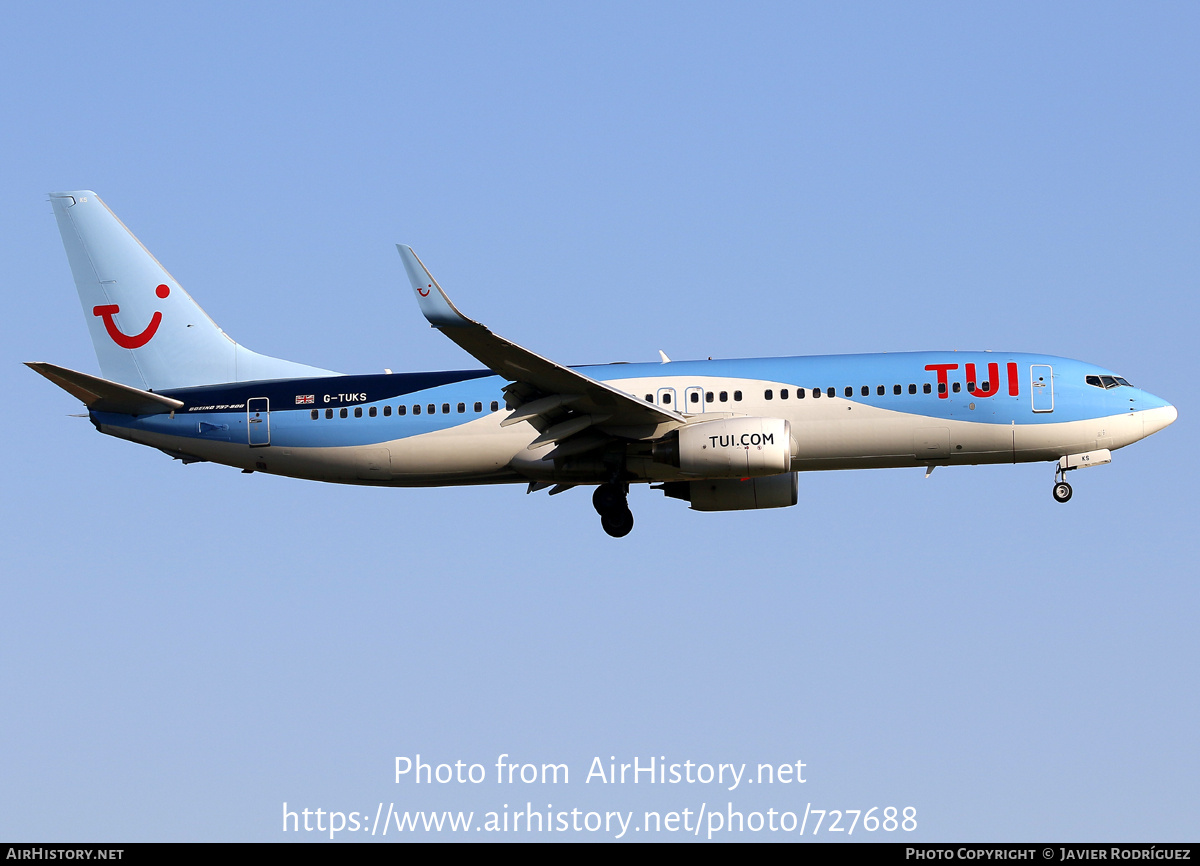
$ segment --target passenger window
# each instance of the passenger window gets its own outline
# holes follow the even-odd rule
[[[407,411],[407,405],[402,404],[397,406],[397,413],[400,417],[406,415]]]
[[[804,399],[806,396],[806,389],[801,388],[797,388],[796,395],[797,399]]]
[[[812,393],[813,398],[820,398],[822,393],[821,389],[817,388],[813,388]]]
[[[901,395],[902,391],[902,386],[899,384],[895,384],[893,387],[893,395]]]
[[[827,387],[827,397],[835,397],[836,393],[834,387]]]
[[[418,404],[413,404],[413,415],[421,415],[421,406]]]
[[[785,400],[789,399],[789,393],[788,389],[781,389],[780,396],[781,400]]]
[[[490,407],[492,412],[498,411],[499,406],[498,401],[491,401]]]
[[[885,385],[879,385],[876,392],[878,396],[885,396]]]
[[[666,392],[662,394],[662,401],[663,405],[670,404],[672,400],[672,396],[670,392]]]
[[[317,420],[319,416],[319,410],[313,409],[311,412],[311,420]]]
[[[465,404],[461,402],[457,404],[457,413],[461,414],[465,413],[466,409]]]
[[[371,406],[368,411],[369,417],[377,417],[377,409],[375,406]]]
[[[938,393],[943,394],[947,393],[947,387],[946,383],[938,383]]]
[[[428,414],[432,415],[436,413],[436,404],[428,404],[426,408]]]
[[[739,390],[734,392],[734,401],[742,401],[742,392]]]
[[[714,392],[706,392],[705,397],[705,401],[708,403],[712,403],[715,398]]]
[[[923,388],[923,393],[928,394],[932,394],[932,388],[930,383],[924,383]]]
[[[482,403],[478,401],[474,403],[474,412],[478,413],[482,413]]]
[[[384,417],[390,417],[392,413],[392,407],[389,405],[385,405],[383,408],[383,413]]]
[[[966,386],[969,393],[973,393],[976,389],[974,381],[968,381]]]
[[[861,386],[861,396],[865,397],[869,396],[870,390],[869,386]]]
[[[344,419],[348,417],[348,410],[345,408],[341,408],[339,413],[339,417]]]
[[[651,394],[646,394],[645,397],[646,402],[654,403],[653,402],[653,395]]]
[[[445,402],[442,406],[442,414],[450,414],[450,404]]]
[[[699,403],[700,399],[700,395],[699,392],[693,391],[690,395],[690,401],[693,403]]]
[[[331,409],[326,409],[325,412],[325,418],[328,419],[332,419],[333,417],[333,410]]]
[[[954,393],[960,393],[961,389],[961,383],[955,381],[952,385],[952,389]]]
[[[719,398],[721,402],[728,402],[728,392],[724,391],[720,391]]]
[[[917,393],[917,389],[915,384],[910,383],[908,387],[908,394],[912,395]]]
[[[853,397],[853,386],[845,386],[844,393],[845,397]]]
[[[766,389],[764,392],[764,400],[773,400],[773,389]]]
[[[354,414],[356,418],[361,418],[363,414],[362,407],[355,407]]]

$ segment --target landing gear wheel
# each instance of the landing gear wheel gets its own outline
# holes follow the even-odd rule
[[[601,521],[604,531],[612,537],[619,538],[628,535],[634,524],[634,518],[631,511],[626,507],[620,510],[612,511],[602,514]]]
[[[633,527],[634,519],[628,505],[627,494],[628,486],[620,482],[612,482],[598,485],[592,498],[594,508],[600,516],[603,529],[609,535],[617,538],[627,536]]]
[[[1071,499],[1073,491],[1071,485],[1065,481],[1060,481],[1055,483],[1053,490],[1053,496],[1055,500],[1061,503],[1065,503]]]
[[[594,492],[592,499],[595,510],[602,516],[610,512],[628,509],[625,490],[621,485],[613,483],[599,485]]]

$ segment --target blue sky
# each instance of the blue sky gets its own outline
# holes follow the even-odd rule
[[[1200,776],[1194,445],[1200,153],[1200,11],[1192,4],[312,4],[200,5],[58,3],[9,9],[0,50],[0,202],[10,286],[0,369],[11,412],[4,428],[0,681],[0,838],[52,840],[271,840],[321,837],[280,832],[282,806],[327,810],[539,808],[605,810],[917,808],[918,830],[892,840],[1156,840],[1194,837]],[[704,515],[642,488],[630,496],[638,527],[621,542],[603,535],[584,490],[551,498],[512,487],[398,491],[339,487],[191,465],[95,433],[72,399],[20,365],[39,360],[98,371],[45,192],[93,188],[233,338],[258,351],[347,372],[465,368],[473,361],[419,318],[393,244],[410,243],[464,311],[507,337],[564,363],[692,358],[961,348],[1043,352],[1094,361],[1176,404],[1180,421],[1079,478],[1067,507],[1050,498],[1051,465],[802,475],[795,509]],[[583,781],[593,759],[806,763],[804,786],[603,786]],[[568,785],[395,785],[394,757],[421,755],[430,762],[564,762]]]

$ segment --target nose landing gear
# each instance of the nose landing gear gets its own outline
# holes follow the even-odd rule
[[[601,518],[601,523],[605,532],[613,537],[625,537],[632,529],[635,522],[627,501],[628,485],[621,483],[606,483],[597,487],[593,495],[593,506]]]
[[[1061,503],[1067,502],[1072,497],[1072,489],[1070,484],[1065,481],[1065,472],[1078,469],[1109,464],[1112,458],[1110,449],[1099,449],[1091,451],[1066,455],[1060,458],[1056,466],[1053,493],[1055,500]]]
[[[1057,466],[1055,472],[1055,479],[1052,492],[1054,498],[1057,502],[1064,503],[1071,499],[1073,491],[1071,486],[1065,479],[1065,470],[1061,466]]]

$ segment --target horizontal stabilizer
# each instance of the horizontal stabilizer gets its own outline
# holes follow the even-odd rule
[[[27,366],[39,373],[84,403],[89,410],[137,416],[169,413],[184,406],[181,401],[44,362],[27,362]]]

